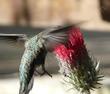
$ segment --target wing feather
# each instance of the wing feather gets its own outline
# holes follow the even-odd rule
[[[15,46],[17,46],[14,44],[20,44],[18,45],[25,44],[23,43],[27,40],[27,36],[24,34],[6,34],[0,33],[0,39],[1,41],[5,41],[9,44]]]
[[[51,51],[58,45],[63,44],[61,43],[65,44],[67,42],[68,38],[68,32],[72,27],[73,29],[74,25],[62,25],[64,26],[59,26],[47,29],[43,32],[42,33],[42,37],[45,41],[44,46],[45,46],[47,50]]]

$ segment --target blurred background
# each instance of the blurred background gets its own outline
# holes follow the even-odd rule
[[[31,37],[35,35],[43,30],[49,26],[58,25],[60,25],[66,23],[76,23],[83,22],[78,26],[81,28],[81,32],[84,34],[85,42],[86,45],[91,54],[95,56],[100,62],[101,73],[105,76],[103,82],[102,80],[103,85],[102,88],[91,93],[94,94],[110,94],[110,41],[110,0],[0,0],[0,33],[9,34],[24,34],[29,37]],[[23,53],[24,49],[24,48],[23,44],[13,43],[12,44],[5,40],[0,39],[0,94],[18,94],[19,88],[18,70],[21,57]],[[46,59],[46,69],[54,76],[51,78],[46,75],[41,77],[40,76],[36,76],[34,86],[30,94],[42,93],[49,94],[73,94],[73,90],[71,93],[71,91],[67,92],[67,87],[66,87],[61,83],[62,77],[58,72],[59,67],[58,66],[56,61],[52,54],[49,53]],[[76,93],[74,94],[78,94],[80,93]]]

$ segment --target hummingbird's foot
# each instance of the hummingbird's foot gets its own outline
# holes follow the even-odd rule
[[[42,68],[43,72],[42,75],[46,74],[51,77],[53,76],[47,71],[46,70],[44,65],[43,63]]]
[[[42,73],[37,70],[35,70],[34,74],[37,75],[43,76],[45,74],[49,75],[51,78],[52,76],[49,72],[44,69],[46,68],[43,69],[42,67],[43,72],[44,73]]]
[[[48,71],[44,70],[42,71],[44,71],[41,75],[47,74],[48,76],[52,77],[52,76]]]
[[[36,75],[40,74],[38,75],[42,75],[42,73],[41,73],[37,70],[35,70],[34,74]]]

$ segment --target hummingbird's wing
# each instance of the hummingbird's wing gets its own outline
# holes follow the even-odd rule
[[[62,44],[62,43],[65,44],[67,43],[69,33],[68,35],[68,33],[69,29],[70,31],[72,27],[73,29],[74,25],[62,25],[64,26],[59,26],[47,29],[43,32],[42,33],[42,37],[45,41],[44,45],[45,47],[48,51],[52,51],[56,46]]]
[[[15,46],[17,46],[14,44],[19,44],[19,45],[23,44],[24,46],[24,42],[27,40],[27,36],[24,34],[8,34],[0,33],[0,40],[7,42],[7,43],[12,45]]]

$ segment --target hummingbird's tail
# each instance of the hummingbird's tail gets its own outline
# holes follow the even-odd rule
[[[28,86],[23,85],[25,84],[23,83],[20,84],[19,94],[29,94],[29,93],[33,86],[34,78],[33,76],[32,79],[31,78],[30,82]],[[23,87],[24,86],[26,87]]]

